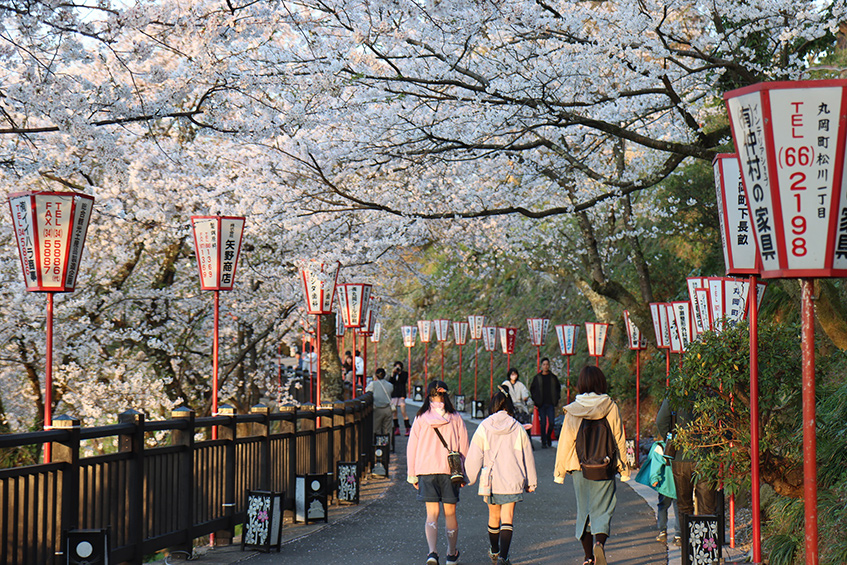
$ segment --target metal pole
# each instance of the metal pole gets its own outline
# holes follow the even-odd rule
[[[459,348],[459,364],[458,387],[458,392],[461,396],[462,392],[462,346],[460,343]]]
[[[441,352],[441,380],[444,381],[444,342],[442,341],[440,346]]]
[[[570,392],[571,388],[570,383],[570,376],[571,372],[570,365],[570,355],[567,355],[567,381],[566,388],[567,386],[566,397],[566,401],[568,405],[570,402]]]
[[[316,405],[321,406],[321,316],[319,313],[316,317],[316,343],[315,347],[317,360],[317,388]],[[311,355],[310,357],[310,383],[311,381]]]
[[[636,350],[636,433],[635,460],[636,468],[639,464],[640,426],[640,350]]]
[[[213,317],[214,321],[213,334],[213,380],[212,403],[212,415],[216,416],[218,412],[218,368],[219,346],[219,291],[215,289],[213,304]],[[212,426],[212,440],[218,439],[218,431],[217,426]]]
[[[412,378],[411,357],[411,347],[407,347],[408,355],[408,360],[407,371],[408,375],[407,382],[407,396],[411,399],[411,382]]]
[[[802,295],[802,394],[804,481],[805,531],[806,565],[818,565],[817,477],[816,446],[815,367],[814,332],[813,279],[801,279]]]
[[[52,367],[53,345],[53,316],[54,292],[47,292],[46,330],[45,359],[45,392],[44,415],[44,422],[43,426],[46,431],[52,429]],[[45,443],[43,448],[44,452],[44,462],[48,463],[52,461],[52,443]]]
[[[760,478],[759,444],[760,438],[758,363],[758,306],[757,277],[753,274],[750,278],[750,290],[748,294],[753,291],[753,298],[750,302],[749,319],[750,343],[750,405],[751,447],[751,489],[753,562],[758,564],[762,562],[761,547]]]
[[[670,348],[666,349],[666,388],[669,388],[669,384],[670,364]]]

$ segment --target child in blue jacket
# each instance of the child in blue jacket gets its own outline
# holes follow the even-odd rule
[[[667,543],[667,536],[668,507],[673,503],[676,516],[674,543],[680,539],[679,518],[676,506],[676,491],[670,461],[664,457],[664,442],[656,439],[650,448],[647,461],[642,466],[635,479],[638,483],[651,487],[658,492],[658,503],[657,522],[659,533],[656,539],[661,542]]]

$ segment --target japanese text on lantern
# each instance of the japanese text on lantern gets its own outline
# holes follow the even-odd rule
[[[230,223],[226,234],[226,238],[223,242],[223,259],[221,269],[221,286],[231,286],[238,244],[238,237],[236,234],[236,227],[235,223]]]
[[[800,269],[824,268],[827,246],[819,244],[826,241],[830,222],[827,211],[831,208],[835,169],[838,122],[841,103],[841,88],[810,88],[775,90],[770,93],[773,121],[774,153],[776,161],[787,263],[787,268]],[[847,254],[847,238],[843,252]]]
[[[63,286],[62,274],[67,240],[66,235],[70,226],[71,199],[59,197],[52,195],[36,195],[36,209],[41,211],[37,217],[37,230],[40,240],[40,248],[38,252],[41,258],[41,283],[43,287],[56,288]]]
[[[31,202],[28,196],[12,198],[13,217],[15,224],[15,231],[22,260],[22,265],[27,288],[37,286],[37,276],[35,259],[36,255],[35,243],[30,228],[30,219],[32,212],[30,208]]]

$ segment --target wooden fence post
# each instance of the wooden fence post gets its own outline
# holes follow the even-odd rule
[[[143,556],[142,550],[143,534],[144,504],[144,433],[145,415],[135,410],[128,410],[118,415],[118,422],[132,424],[136,427],[132,432],[119,435],[118,450],[122,453],[129,453],[127,485],[126,484],[127,516],[127,542],[134,548],[133,552],[132,565],[141,565]]]
[[[301,431],[309,431],[308,437],[309,439],[309,473],[314,475],[317,471],[316,436],[316,422],[315,405],[310,403],[301,405],[297,415],[301,425]]]
[[[288,469],[281,469],[282,479],[282,484],[286,485],[284,507],[286,509],[294,509],[294,490],[297,465],[296,416],[296,407],[293,405],[284,405],[279,407],[279,411],[281,415],[280,426],[280,433],[288,437],[288,450],[287,457]],[[280,456],[280,461],[284,458]]]
[[[182,542],[171,548],[172,551],[193,552],[193,516],[195,487],[194,480],[194,446],[195,424],[195,412],[187,407],[179,407],[171,411],[171,418],[185,423],[183,427],[174,429],[172,433],[172,444],[182,447],[177,457],[178,463],[177,479],[178,485],[175,505],[178,527],[178,531],[182,533],[184,537]]]
[[[237,428],[236,411],[234,406],[227,404],[219,406],[218,415],[231,417],[228,424],[218,426],[218,439],[226,441],[225,450],[223,475],[221,479],[223,483],[224,498],[220,512],[229,518],[226,528],[215,532],[215,546],[221,546],[230,545],[234,536],[235,525],[233,516],[236,502],[235,490],[236,472],[236,460],[237,456],[236,447]]]
[[[259,483],[261,490],[271,491],[271,457],[269,407],[261,403],[251,407],[251,413],[264,416],[261,422],[254,422],[252,428],[252,435],[262,438],[261,446]]]

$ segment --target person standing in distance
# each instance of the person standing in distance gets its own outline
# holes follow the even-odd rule
[[[551,372],[549,359],[545,357],[541,360],[540,371],[533,379],[530,386],[530,392],[533,402],[538,409],[540,423],[542,448],[551,447],[555,420],[555,410],[559,403],[561,395],[561,384],[557,376]]]
[[[394,387],[392,392],[391,405],[394,416],[394,436],[400,436],[399,416],[401,413],[404,421],[405,436],[409,436],[411,427],[406,410],[406,397],[409,375],[404,369],[404,364],[400,361],[395,361],[393,372],[391,376],[388,380]]]
[[[374,435],[389,435],[392,429],[391,424],[392,415],[391,402],[391,395],[393,391],[393,385],[385,380],[386,372],[382,367],[375,370],[375,378],[368,384],[366,392],[373,392],[374,420]]]

